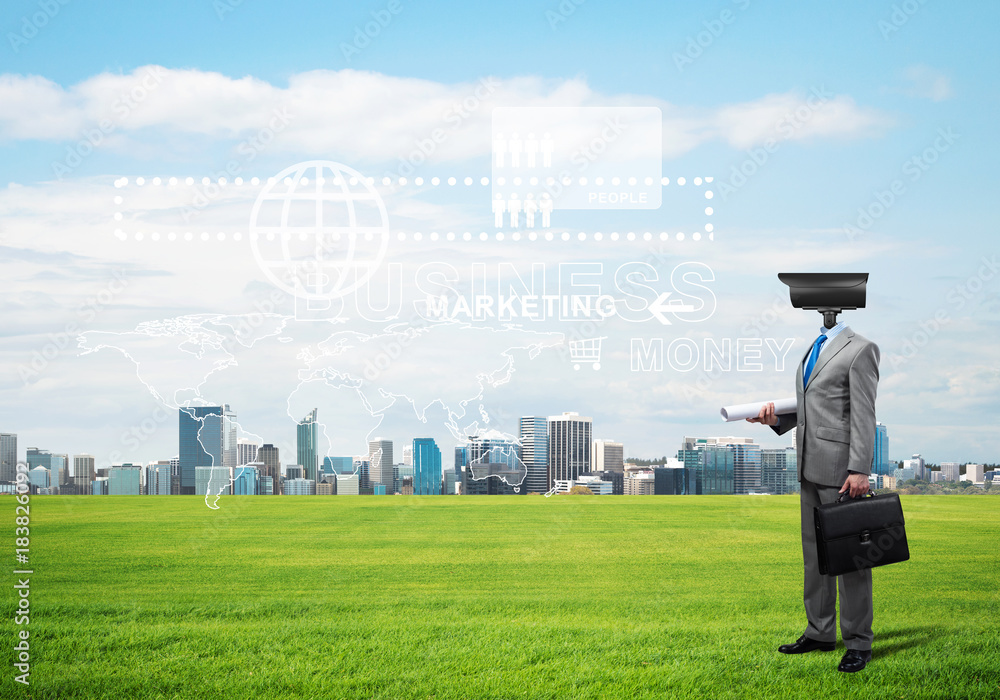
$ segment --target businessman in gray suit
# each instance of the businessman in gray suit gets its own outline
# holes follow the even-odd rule
[[[852,498],[868,493],[875,434],[875,405],[880,354],[877,345],[840,323],[832,328],[821,327],[821,333],[798,365],[796,380],[796,413],[775,415],[773,402],[764,406],[757,417],[746,420],[770,426],[779,435],[795,427],[798,462],[798,478],[801,484],[801,526],[804,567],[804,601],[808,624],[804,633],[796,642],[780,646],[778,651],[789,654],[834,650],[836,642],[836,599],[838,586],[840,597],[840,628],[846,651],[838,667],[841,672],[861,671],[871,659],[873,607],[871,570],[867,569],[834,577],[819,573],[814,524],[813,507],[835,501],[846,490]]]

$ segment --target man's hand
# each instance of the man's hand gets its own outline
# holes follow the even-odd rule
[[[761,423],[765,425],[772,426],[777,425],[778,421],[778,418],[775,414],[774,402],[769,402],[761,407],[758,417],[754,418],[746,418],[747,422],[754,423]]]
[[[858,473],[854,474],[850,474],[838,493],[843,493],[848,490],[850,498],[854,498],[865,495],[869,491],[870,485],[868,475]]]

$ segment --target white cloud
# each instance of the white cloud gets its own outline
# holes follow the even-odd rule
[[[953,94],[949,77],[940,71],[922,64],[917,64],[907,68],[904,73],[906,80],[910,82],[910,87],[901,91],[907,96],[929,99],[935,102],[939,102],[950,98]]]
[[[364,162],[392,162],[411,153],[419,141],[428,139],[438,129],[447,136],[434,146],[430,161],[449,161],[484,155],[489,152],[491,112],[497,106],[566,107],[610,105],[659,106],[663,115],[664,156],[678,156],[707,141],[720,140],[742,149],[771,138],[799,140],[814,137],[853,137],[870,135],[890,123],[887,117],[874,109],[858,106],[851,97],[815,90],[809,94],[793,91],[712,109],[681,107],[650,96],[606,95],[595,92],[581,79],[555,81],[530,76],[452,84],[352,70],[318,70],[295,74],[284,88],[250,76],[236,79],[213,72],[146,66],[127,74],[102,73],[67,88],[39,76],[0,75],[0,139],[78,140],[102,124],[110,125],[120,148],[123,134],[140,143],[165,144],[172,133],[242,141],[272,128],[277,134],[272,147],[296,153],[329,153]]]

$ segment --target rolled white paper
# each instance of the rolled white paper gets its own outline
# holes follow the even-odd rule
[[[723,422],[729,422],[741,420],[749,418],[757,417],[762,406],[769,402],[767,401],[750,403],[724,407],[720,410]],[[796,398],[792,398],[778,399],[773,401],[776,415],[788,414],[796,412],[797,406]]]

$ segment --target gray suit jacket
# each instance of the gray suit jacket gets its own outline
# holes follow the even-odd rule
[[[848,476],[848,470],[870,475],[875,439],[875,402],[879,373],[878,368],[880,353],[877,345],[846,327],[824,346],[813,370],[808,386],[803,390],[803,362],[799,361],[796,377],[797,413],[780,415],[778,424],[771,428],[780,435],[795,427],[798,463],[798,479],[828,486],[842,486]],[[811,352],[811,344],[806,353]]]

